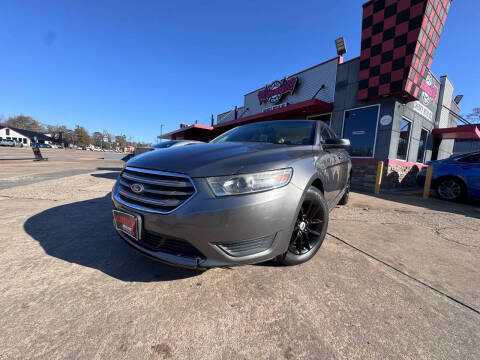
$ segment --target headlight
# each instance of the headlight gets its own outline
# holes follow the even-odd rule
[[[216,196],[223,196],[245,194],[269,190],[281,187],[287,185],[290,181],[293,171],[290,167],[285,169],[249,174],[245,174],[207,178],[207,182]]]

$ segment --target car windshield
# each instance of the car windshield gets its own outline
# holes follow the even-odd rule
[[[295,121],[283,121],[255,123],[241,126],[231,130],[211,141],[216,143],[227,142],[258,142],[287,145],[313,145],[314,141],[315,125],[315,121],[306,121],[299,120]]]
[[[152,148],[167,148],[172,146],[178,142],[180,141],[178,141],[170,140],[172,141],[168,141],[162,142],[158,144],[153,145]]]

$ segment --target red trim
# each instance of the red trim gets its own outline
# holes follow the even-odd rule
[[[281,119],[287,117],[291,118],[296,114],[302,112],[302,118],[316,112],[323,112],[327,113],[333,110],[333,103],[327,103],[317,99],[311,99],[301,102],[288,105],[284,107],[265,112],[260,113],[245,117],[221,123],[214,126],[215,129],[223,127],[239,125],[244,123],[255,122],[266,120]]]
[[[213,130],[213,127],[205,125],[198,124],[194,124],[187,127],[181,128],[168,133],[162,135],[162,139],[164,137],[168,137],[172,135],[181,133],[195,128],[207,130]]]
[[[480,140],[480,129],[475,125],[464,125],[466,126],[461,126],[449,128],[438,128],[433,130],[433,135],[437,136],[443,139],[450,139],[473,140]]]

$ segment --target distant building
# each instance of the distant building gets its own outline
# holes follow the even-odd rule
[[[8,126],[4,126],[0,125],[0,140],[12,140],[17,142],[21,142],[25,146],[31,146],[36,137],[38,143],[51,144],[55,142],[53,138],[45,135],[41,133],[28,130],[20,129]]]

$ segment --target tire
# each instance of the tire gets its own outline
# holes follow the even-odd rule
[[[297,216],[296,222],[290,238],[288,250],[283,254],[278,256],[277,260],[280,264],[288,266],[301,264],[309,260],[314,256],[321,246],[324,240],[328,227],[329,213],[327,203],[321,191],[312,186],[308,189],[302,202],[302,205]]]
[[[440,179],[436,182],[435,189],[437,196],[442,199],[450,201],[455,201],[460,199],[464,197],[466,193],[466,187],[462,180],[454,177],[446,177]]]
[[[349,178],[346,187],[345,192],[341,199],[339,200],[338,205],[347,205],[349,201],[350,191],[350,183],[351,181],[349,176]]]

